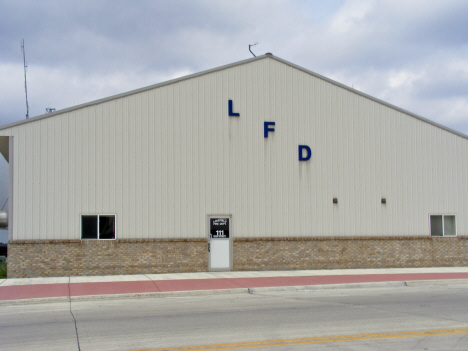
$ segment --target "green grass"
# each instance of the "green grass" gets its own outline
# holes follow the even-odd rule
[[[0,279],[8,278],[7,277],[7,263],[0,263]]]

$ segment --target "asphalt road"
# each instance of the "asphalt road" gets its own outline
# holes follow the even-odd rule
[[[468,350],[468,285],[435,286],[421,285],[412,287],[357,289],[333,289],[313,291],[261,292],[256,294],[214,295],[181,297],[83,301],[75,302],[69,303],[58,302],[45,304],[0,305],[0,350],[78,350],[78,340],[81,350],[144,350],[173,348],[181,350],[311,350]],[[77,323],[78,339],[75,328],[75,317]]]

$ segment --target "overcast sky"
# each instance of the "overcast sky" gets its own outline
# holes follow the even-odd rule
[[[347,1],[340,0],[308,1],[241,0],[231,1],[98,1],[46,1],[0,0],[0,125],[24,119],[26,112],[21,39],[25,41],[30,117],[44,114],[47,107],[61,109],[252,57],[247,45],[259,42],[252,50],[259,55],[268,52],[308,69],[468,135],[468,1],[423,1],[373,0]]]
[[[251,57],[247,45],[259,42],[252,50],[259,55],[268,52],[308,69],[464,133],[468,133],[468,1],[384,1],[298,1],[241,1],[98,1],[40,1],[0,0],[0,124],[21,120],[26,114],[22,52],[20,42],[25,39],[30,117],[44,114],[47,107],[61,109],[244,59]]]

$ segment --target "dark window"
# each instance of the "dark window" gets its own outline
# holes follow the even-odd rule
[[[112,216],[106,215],[104,216],[99,216],[99,238],[102,239],[115,239],[115,216]]]
[[[456,225],[455,216],[453,215],[445,215],[444,218],[444,236],[455,236],[456,234]]]
[[[213,238],[229,238],[229,218],[211,218],[210,221],[210,237]]]
[[[106,240],[111,239],[115,239],[115,215],[82,215],[82,228],[81,239],[101,239]]]
[[[97,239],[97,216],[83,215],[82,218],[82,231],[81,238],[84,239]]]
[[[454,215],[431,215],[430,218],[431,236],[456,236],[456,221]]]

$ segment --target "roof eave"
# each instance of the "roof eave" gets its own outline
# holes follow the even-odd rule
[[[81,109],[87,107],[107,102],[113,100],[129,96],[160,87],[182,81],[199,77],[208,74],[247,63],[254,61],[272,57],[271,53],[259,56],[229,64],[203,71],[155,84],[126,92],[100,99],[63,109],[26,119],[0,126],[0,130],[2,130],[33,122],[47,118]]]
[[[83,108],[143,92],[149,90],[182,81],[202,76],[211,73],[263,59],[270,58],[304,72],[366,98],[406,114],[424,122],[432,125],[454,134],[463,138],[468,139],[468,135],[462,133],[435,122],[416,114],[362,92],[326,77],[304,68],[288,61],[267,53],[267,54],[255,57],[229,64],[178,78],[148,86],[134,90],[104,98],[46,114],[0,126],[0,130],[2,130],[51,117]]]

